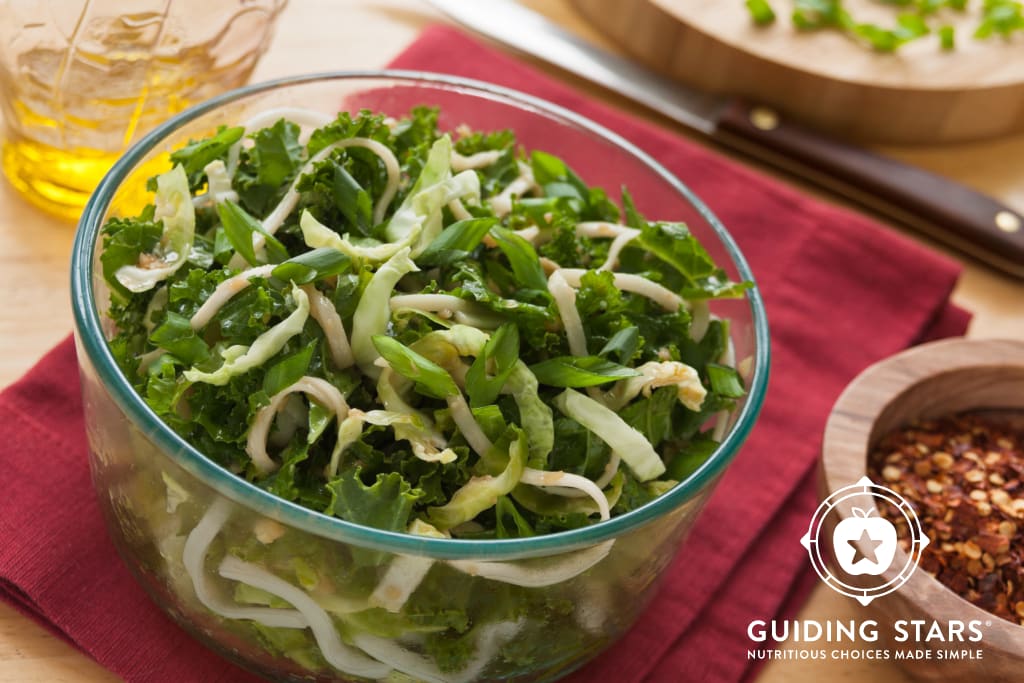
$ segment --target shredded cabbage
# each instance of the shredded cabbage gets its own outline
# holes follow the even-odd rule
[[[347,255],[358,262],[364,261],[375,262],[384,261],[390,258],[403,249],[408,247],[412,240],[382,243],[372,245],[354,244],[347,239],[320,223],[308,210],[304,210],[300,216],[300,226],[305,244],[311,248],[333,248]]]
[[[305,293],[297,286],[293,285],[291,295],[296,305],[295,309],[288,317],[259,336],[250,347],[232,346],[221,352],[225,362],[214,372],[205,372],[194,368],[184,371],[184,378],[191,382],[201,382],[219,386],[225,385],[232,377],[246,372],[262,364],[281,350],[288,340],[301,332],[309,313],[309,301]]]
[[[386,234],[389,241],[397,242],[407,237],[417,223],[413,206],[415,198],[420,192],[445,180],[450,174],[452,145],[451,138],[447,135],[443,135],[435,141],[430,150],[418,177],[406,198],[387,225]]]
[[[170,171],[156,177],[157,189],[154,202],[155,206],[154,220],[163,222],[163,231],[157,253],[143,255],[137,265],[125,265],[117,270],[115,276],[118,282],[131,292],[137,293],[150,290],[159,282],[171,276],[187,261],[193,246],[195,227],[195,210],[189,188],[188,180],[183,167],[179,163]]]
[[[204,167],[204,172],[207,176],[208,184],[207,196],[211,198],[216,205],[227,200],[238,202],[238,194],[234,190],[232,186],[232,180],[223,161],[218,159],[211,162]]]
[[[527,449],[525,433],[518,429],[518,433],[508,446],[508,463],[499,476],[486,475],[473,477],[452,495],[448,503],[443,506],[428,508],[428,516],[431,522],[440,529],[447,530],[474,518],[481,512],[495,505],[498,497],[509,493],[519,482],[525,467]]]
[[[646,396],[650,396],[652,390],[664,386],[677,386],[678,401],[691,410],[699,411],[707,394],[707,390],[701,383],[698,372],[692,367],[678,361],[651,361],[635,368],[642,374],[621,381],[603,397],[603,401],[608,408],[615,410],[625,405],[642,392]]]
[[[554,430],[552,409],[538,395],[539,388],[537,380],[526,364],[519,360],[507,380],[504,389],[510,392],[519,410],[523,428],[528,435],[530,446],[530,463],[543,463],[554,446]]]
[[[434,429],[432,419],[408,405],[394,385],[400,381],[407,388],[410,384],[398,376],[388,367],[381,374],[377,382],[378,396],[387,411],[407,415],[408,421],[394,423],[395,440],[408,440],[415,456],[420,459],[429,462],[451,463],[458,457],[448,446],[444,436]]]
[[[646,481],[656,478],[665,472],[665,465],[645,436],[629,425],[615,412],[591,398],[571,389],[567,389],[553,400],[555,404],[561,412],[577,421],[604,441],[616,452],[632,471],[639,481]]]
[[[410,248],[404,247],[396,253],[376,271],[361,296],[353,317],[351,346],[356,363],[362,372],[375,380],[380,374],[380,369],[374,362],[380,357],[372,341],[372,336],[386,332],[390,316],[390,306],[388,301],[395,286],[402,277],[419,269],[410,257]]]
[[[479,176],[472,170],[463,171],[454,177],[449,177],[452,145],[450,138],[446,134],[434,142],[423,169],[408,196],[388,223],[385,233],[390,242],[413,245],[412,256],[416,258],[441,232],[441,211],[444,206],[457,199],[466,198],[478,202],[480,197]]]
[[[346,449],[359,439],[365,424],[369,424],[381,426],[392,426],[409,424],[414,420],[412,415],[384,410],[373,410],[365,412],[357,409],[350,409],[339,425],[336,444],[332,452],[330,461],[325,471],[327,477],[332,480],[337,474],[341,457]]]

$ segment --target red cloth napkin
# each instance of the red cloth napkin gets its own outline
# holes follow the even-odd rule
[[[660,160],[703,198],[730,229],[750,261],[767,304],[772,333],[772,378],[761,421],[708,504],[651,608],[619,644],[567,680],[630,683],[642,681],[736,681],[753,675],[746,657],[748,621],[793,612],[812,584],[800,539],[815,505],[814,466],[827,413],[844,385],[864,366],[925,338],[963,333],[969,317],[947,301],[958,272],[955,264],[857,214],[815,201],[705,148],[592,101],[528,67],[445,27],[431,28],[393,63],[395,67],[454,73],[518,88],[567,106],[616,130]],[[73,345],[66,340],[0,397],[0,466],[6,485],[0,500],[0,591],[7,600],[130,682],[247,682],[256,680],[203,648],[159,613],[130,576],[107,537],[91,489]]]

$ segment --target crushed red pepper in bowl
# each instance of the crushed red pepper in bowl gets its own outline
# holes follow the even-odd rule
[[[1024,625],[1024,415],[987,411],[916,421],[882,436],[868,457],[868,474],[873,480],[898,492],[912,504],[931,543],[924,549],[920,566],[961,597],[999,617]],[[906,520],[893,509],[881,508],[881,514],[896,525],[906,551]]]

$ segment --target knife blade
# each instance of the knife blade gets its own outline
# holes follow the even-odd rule
[[[516,51],[531,55],[643,105],[727,147],[842,196],[1014,277],[1024,278],[1024,216],[996,199],[952,180],[847,143],[789,121],[775,109],[729,97],[700,92],[658,74],[637,63],[590,44],[536,12],[511,0],[426,0],[459,24]]]

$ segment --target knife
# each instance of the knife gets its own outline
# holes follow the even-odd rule
[[[694,91],[631,61],[591,45],[536,12],[510,0],[426,0],[430,4],[469,29],[517,51],[531,55],[639,103],[709,137],[716,142],[841,195],[1017,278],[1024,278],[1024,218],[1021,213],[988,196],[946,178],[848,144],[789,121],[775,109],[733,98]]]

